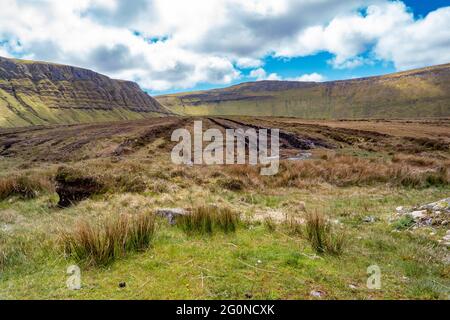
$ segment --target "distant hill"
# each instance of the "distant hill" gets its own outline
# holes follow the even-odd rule
[[[450,116],[450,64],[447,64],[381,76],[319,83],[311,82],[276,81],[262,81],[245,83],[222,89],[159,96],[155,97],[162,105],[179,114],[192,115],[222,115],[279,116],[309,118],[337,119],[342,118],[409,118]]]
[[[0,57],[0,127],[12,127],[32,125],[63,124],[121,120],[130,119],[138,119],[167,114],[168,112],[160,103],[141,90],[136,83],[127,81],[114,80],[95,72],[85,69],[64,65],[24,60],[10,59]]]

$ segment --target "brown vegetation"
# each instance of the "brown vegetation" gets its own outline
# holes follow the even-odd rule
[[[65,231],[61,233],[61,240],[66,254],[78,261],[82,261],[90,265],[105,265],[116,259],[121,257],[130,252],[142,250],[149,246],[153,237],[155,230],[155,218],[153,214],[149,213],[142,213],[135,215],[128,215],[124,214],[114,217],[109,217],[97,224],[83,220],[79,221],[73,230]]]

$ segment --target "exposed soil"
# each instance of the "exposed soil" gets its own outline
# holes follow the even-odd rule
[[[450,139],[443,139],[442,136],[450,136],[450,119],[439,119],[438,123],[421,121],[382,120],[364,121],[364,127],[361,121],[307,121],[290,118],[215,117],[203,118],[166,117],[133,121],[72,125],[26,127],[13,129],[0,129],[0,156],[10,158],[18,157],[28,161],[63,162],[102,157],[125,157],[136,152],[157,139],[162,139],[170,144],[171,133],[175,129],[184,127],[192,130],[194,120],[204,120],[204,128],[211,127],[219,128],[223,132],[227,129],[269,129],[276,128],[280,129],[280,153],[283,159],[296,155],[299,151],[320,149],[327,150],[349,148],[356,151],[381,152],[392,154],[399,152],[414,155],[421,155],[437,159],[449,159],[449,147]],[[437,137],[433,138],[432,132],[437,130]],[[408,132],[416,132],[412,137]],[[268,140],[270,144],[270,130]]]

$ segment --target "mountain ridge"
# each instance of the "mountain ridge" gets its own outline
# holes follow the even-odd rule
[[[266,81],[246,82],[225,88],[158,96],[154,97],[169,109],[179,114],[192,115],[248,115],[271,116],[287,116],[307,118],[384,118],[404,117],[405,118],[450,116],[450,64],[444,64],[383,75],[345,80],[339,80],[324,82]]]
[[[171,114],[160,103],[143,91],[136,83],[129,81],[112,79],[99,73],[87,69],[66,65],[36,61],[13,59],[0,57],[0,127],[7,127],[48,124],[64,124],[121,120],[140,119],[152,116]]]

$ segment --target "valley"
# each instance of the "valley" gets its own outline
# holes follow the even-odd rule
[[[0,298],[5,299],[437,299],[445,299],[448,294],[449,280],[448,249],[442,240],[448,228],[448,208],[430,219],[413,220],[397,213],[398,207],[411,208],[449,197],[450,120],[446,118],[419,120],[304,120],[296,118],[252,117],[211,117],[167,117],[109,123],[36,126],[0,129]],[[240,165],[174,165],[169,157],[175,142],[171,141],[171,133],[176,127],[192,130],[194,121],[202,121],[204,129],[216,128],[222,131],[230,127],[280,128],[280,170],[276,176],[260,176],[260,166]],[[119,226],[133,228],[135,222],[148,229],[148,236],[108,254],[101,241],[120,233]],[[81,273],[81,290],[68,290],[66,269],[72,265],[80,266]],[[367,288],[367,268],[376,264],[381,270],[381,289]],[[324,223],[323,245],[317,245],[309,235],[313,221]],[[188,212],[187,216],[178,216],[173,224],[158,213],[168,213],[176,216]],[[190,219],[210,217],[211,229]],[[81,239],[87,244],[96,238],[101,242],[88,250],[81,247]],[[307,158],[295,159],[295,155],[309,153]],[[63,206],[60,197],[68,197]]]

